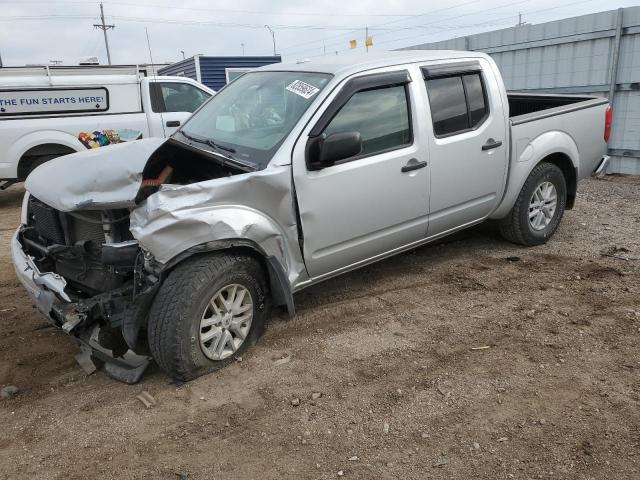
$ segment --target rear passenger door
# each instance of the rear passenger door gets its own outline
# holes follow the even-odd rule
[[[362,75],[348,80],[329,98],[327,107],[318,111],[296,145],[293,157],[294,183],[302,226],[304,259],[309,274],[315,278],[350,267],[424,238],[427,230],[429,179],[428,161],[422,123],[416,125],[415,119],[424,114],[424,105],[416,102],[415,88],[422,88],[421,79],[412,83],[407,70]],[[305,152],[310,138],[357,131],[363,140],[363,148],[360,154],[319,170],[311,170],[306,163]]]
[[[503,192],[508,163],[507,119],[502,103],[502,90],[487,62],[485,71],[479,61],[426,66],[421,69],[428,96],[432,133],[429,146],[431,161],[431,190],[429,228],[429,236],[442,233],[487,217],[498,204]]]

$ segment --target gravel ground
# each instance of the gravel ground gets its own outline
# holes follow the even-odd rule
[[[183,385],[175,385],[158,369],[150,371],[137,386],[123,385],[99,373],[87,377],[75,362],[76,344],[39,317],[12,273],[8,241],[19,219],[20,185],[0,193],[0,386],[15,385],[20,389],[14,397],[0,400],[0,478],[209,479],[333,478],[588,479],[640,479],[640,355],[640,261],[601,255],[640,256],[640,176],[583,181],[575,210],[568,212],[555,238],[547,245],[525,250],[502,241],[490,226],[476,227],[438,245],[427,246],[324,283],[296,295],[298,314],[292,321],[274,317],[259,344],[231,367]],[[135,397],[146,389],[158,404],[148,409]]]

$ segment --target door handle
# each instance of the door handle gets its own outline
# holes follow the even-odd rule
[[[166,126],[169,127],[179,127],[180,125],[180,121],[176,120],[170,120],[166,121]]]
[[[502,141],[497,141],[492,138],[491,138],[487,140],[487,142],[482,146],[482,150],[485,151],[497,148],[501,146],[502,146]]]
[[[411,163],[407,163],[406,165],[401,168],[401,172],[404,173],[416,170],[423,168],[427,166],[427,162],[425,161],[421,161],[423,162]],[[417,159],[412,159],[408,162],[414,161]]]

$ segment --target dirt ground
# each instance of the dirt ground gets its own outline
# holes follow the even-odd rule
[[[568,212],[555,238],[547,245],[525,250],[502,241],[490,226],[477,227],[441,244],[423,247],[296,294],[298,313],[292,321],[274,317],[259,344],[230,368],[179,386],[156,368],[134,386],[118,383],[100,372],[87,377],[73,359],[78,349],[72,339],[52,328],[36,312],[14,276],[9,254],[9,239],[19,220],[20,185],[0,193],[0,387],[13,384],[21,390],[14,398],[0,400],[0,478],[203,479],[304,478],[405,479],[640,479],[640,261],[600,255],[640,256],[640,177],[611,177],[583,182],[575,210]],[[149,410],[135,397],[146,389],[158,403]]]

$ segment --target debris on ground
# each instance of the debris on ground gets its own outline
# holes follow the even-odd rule
[[[4,399],[8,399],[13,397],[14,396],[19,392],[19,388],[13,385],[3,387],[0,391],[0,397]]]
[[[621,260],[628,261],[640,260],[640,256],[636,255],[625,255],[631,251],[624,247],[611,246],[607,249],[601,252],[601,256],[609,257]]]
[[[148,392],[147,391],[143,391],[138,395],[135,397],[139,400],[140,400],[147,409],[151,408],[156,405],[156,401],[154,397]]]
[[[451,394],[451,392],[447,391],[438,383],[436,386],[437,391],[446,398],[449,398]]]
[[[441,468],[449,464],[449,460],[447,458],[443,457],[441,457],[437,462],[433,464],[433,467],[440,468]]]
[[[291,400],[291,405],[294,406],[299,406],[300,404],[300,400],[299,398],[295,398]]]
[[[290,354],[286,356],[281,358],[274,361],[273,364],[275,366],[280,366],[289,362],[290,362],[291,358]]]
[[[75,355],[75,358],[78,364],[83,370],[87,375],[91,375],[96,372],[97,368],[92,358],[90,349],[82,349],[81,352]]]

